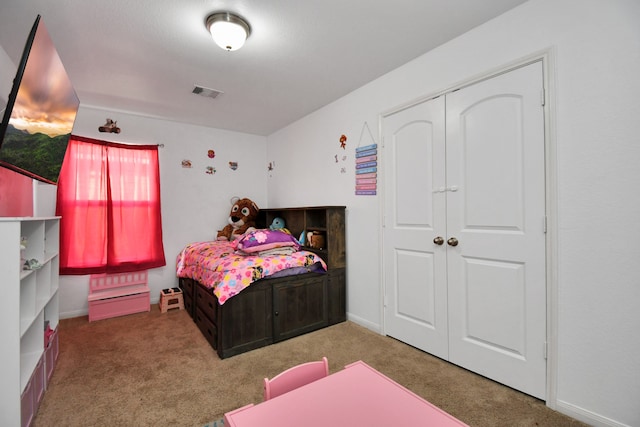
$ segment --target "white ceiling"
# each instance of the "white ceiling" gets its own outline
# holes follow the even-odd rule
[[[0,44],[17,65],[29,31],[38,13],[42,16],[83,106],[96,107],[170,120],[261,135],[268,135],[378,77],[526,1],[524,0],[230,0],[3,0],[0,9]],[[214,44],[203,22],[210,13],[224,10],[246,17],[252,28],[252,34],[243,48],[234,52],[224,51]],[[214,99],[191,94],[195,84],[225,92]]]

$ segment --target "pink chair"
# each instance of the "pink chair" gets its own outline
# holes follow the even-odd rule
[[[308,362],[289,368],[271,379],[264,378],[264,399],[265,401],[327,376],[329,375],[328,359],[324,356],[321,361]]]

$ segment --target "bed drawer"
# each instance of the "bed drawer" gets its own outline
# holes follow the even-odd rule
[[[218,334],[216,326],[208,319],[198,307],[196,307],[194,321],[195,319],[196,324],[202,333],[213,348],[213,349],[217,349],[217,344]]]
[[[179,278],[179,284],[183,291],[183,294],[187,295],[193,299],[194,297],[194,291],[197,285],[196,284],[194,280],[189,278]]]
[[[198,284],[195,289],[195,299],[196,311],[199,309],[211,322],[216,323],[217,315],[217,311],[219,306],[216,298],[209,290]]]
[[[184,307],[187,312],[192,319],[195,320],[195,304],[192,295],[188,295],[183,292],[183,297]]]

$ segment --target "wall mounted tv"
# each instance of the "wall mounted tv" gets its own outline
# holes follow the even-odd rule
[[[79,105],[79,100],[61,61],[57,51],[43,22],[38,14],[29,35],[17,71],[0,127],[0,166],[4,167],[38,180],[52,184],[57,183],[58,178]]]

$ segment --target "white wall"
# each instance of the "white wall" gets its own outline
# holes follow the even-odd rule
[[[160,151],[164,234],[168,267],[152,270],[150,279],[155,296],[161,288],[175,285],[175,257],[186,242],[208,238],[222,226],[230,208],[226,201],[233,195],[250,197],[263,207],[330,204],[347,206],[348,308],[350,318],[374,330],[382,331],[381,280],[377,263],[379,259],[380,196],[354,196],[354,147],[371,143],[366,131],[359,141],[365,120],[378,141],[378,115],[410,100],[446,89],[538,51],[552,49],[555,55],[553,151],[557,217],[552,218],[554,240],[552,274],[554,278],[558,345],[551,357],[557,365],[551,404],[561,411],[596,425],[640,425],[640,339],[636,329],[640,322],[640,263],[640,246],[635,242],[640,234],[640,195],[635,187],[640,180],[640,119],[640,2],[633,0],[532,0],[522,6],[397,69],[311,115],[265,138],[144,118],[125,114],[81,108],[74,133],[107,140],[110,135],[96,132],[107,116],[118,121],[123,133],[111,136],[116,141],[165,144]],[[61,279],[60,311],[69,315],[86,313],[86,277]],[[208,148],[215,149],[217,174],[211,177],[203,172]],[[7,74],[0,56],[0,88],[9,87],[16,67]],[[180,162],[184,157],[195,162],[192,170],[181,169]],[[225,163],[236,159],[241,166],[233,173]],[[340,134],[348,135],[346,151],[340,148]],[[274,162],[274,170],[267,173],[267,162]]]
[[[163,238],[167,266],[148,271],[152,303],[159,301],[160,289],[177,286],[175,271],[176,256],[186,244],[195,241],[211,240],[226,223],[231,206],[230,199],[235,196],[252,198],[260,207],[266,205],[266,138],[253,135],[158,120],[124,113],[81,107],[74,126],[73,134],[102,140],[141,144],[164,144],[159,150],[160,165]],[[88,276],[61,276],[60,281],[60,307],[61,317],[73,317],[87,314]],[[120,134],[100,133],[97,128],[105,123],[106,117],[116,120],[121,130]],[[182,168],[181,163],[185,158],[192,161],[192,169]],[[217,172],[211,176],[205,172],[206,166],[214,166]],[[229,168],[228,161],[238,161],[238,168],[234,171]],[[215,157],[211,160],[207,154],[209,149],[215,150]]]
[[[633,0],[533,0],[384,76],[269,137],[267,156],[276,165],[268,184],[270,207],[311,204],[345,204],[348,209],[347,240],[348,268],[348,317],[376,330],[382,330],[381,291],[379,237],[381,197],[354,196],[353,153],[365,120],[375,133],[380,114],[413,99],[438,92],[541,51],[551,51],[555,64],[552,100],[552,149],[549,176],[553,178],[554,216],[550,235],[553,240],[550,289],[557,307],[551,306],[558,341],[549,361],[558,365],[548,403],[562,412],[596,425],[640,425],[640,337],[635,330],[640,324],[640,266],[640,246],[636,241],[640,233],[640,194],[636,187],[640,179],[640,77],[640,2]],[[335,153],[342,154],[338,140],[341,133],[347,134],[347,174],[341,174],[333,161]]]

